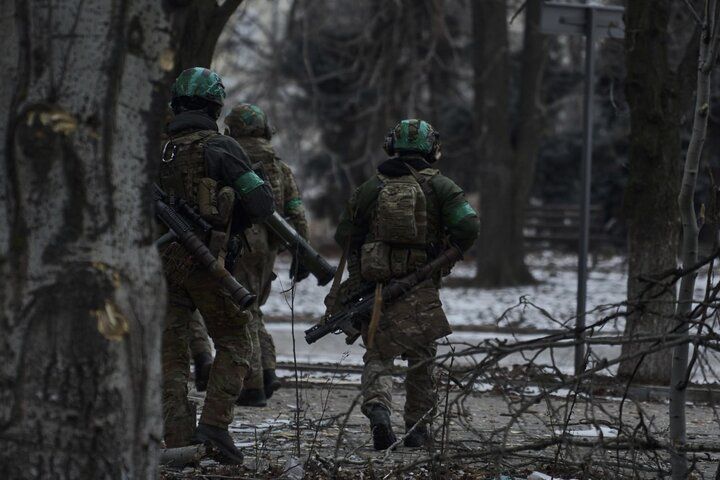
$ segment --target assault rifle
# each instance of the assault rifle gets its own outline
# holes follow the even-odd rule
[[[372,312],[375,296],[373,292],[357,297],[346,310],[335,315],[331,315],[322,322],[317,324],[305,331],[306,343],[311,344],[331,333],[344,332],[347,336],[346,343],[351,344],[360,336],[360,327],[363,321],[369,318]],[[437,271],[449,267],[462,258],[462,253],[457,247],[452,247],[418,270],[402,278],[390,281],[382,290],[382,297],[383,303],[389,303],[402,297],[414,287],[433,276]]]
[[[198,263],[212,274],[240,308],[247,308],[255,301],[256,296],[252,294],[233,277],[217,260],[210,250],[194,232],[193,223],[198,230],[206,232],[212,228],[195,210],[180,199],[173,201],[167,195],[158,185],[154,183],[153,197],[156,215],[169,229],[179,242],[192,256]]]
[[[264,223],[288,251],[297,256],[297,260],[309,270],[318,281],[318,285],[326,285],[334,278],[336,269],[329,264],[318,252],[313,249],[305,239],[301,237],[291,225],[279,214],[276,212],[266,219]]]

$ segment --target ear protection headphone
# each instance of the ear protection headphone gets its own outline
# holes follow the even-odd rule
[[[394,145],[395,141],[394,128],[387,133],[384,141],[383,148],[390,157],[395,156],[395,150]]]

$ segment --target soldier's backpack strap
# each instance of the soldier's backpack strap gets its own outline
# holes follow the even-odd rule
[[[421,189],[426,197],[427,198],[434,196],[434,191],[429,183],[429,179],[436,175],[434,174],[429,177],[424,176],[409,164],[404,163],[412,175],[418,183],[420,185]]]

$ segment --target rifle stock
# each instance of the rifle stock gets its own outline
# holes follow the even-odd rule
[[[371,312],[374,301],[374,294],[367,294],[356,299],[349,308],[335,315],[331,315],[323,322],[317,324],[305,331],[306,343],[311,344],[329,334],[342,332],[347,335],[347,343],[353,343],[360,334],[359,328],[362,321],[367,319]],[[404,277],[392,281],[382,289],[382,295],[383,303],[389,303],[400,298],[417,285],[430,278],[439,270],[449,267],[463,258],[462,252],[457,247],[452,247],[418,270]]]

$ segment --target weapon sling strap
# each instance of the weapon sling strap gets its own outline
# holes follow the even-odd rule
[[[373,348],[375,335],[377,331],[381,314],[382,314],[382,306],[383,302],[382,291],[383,285],[379,281],[376,285],[374,296],[373,307],[370,322],[368,327],[367,348],[369,350]]]
[[[403,162],[408,169],[411,174],[415,179],[418,183],[421,189],[426,197],[427,198],[434,195],[434,192],[431,187],[427,178],[421,175],[417,170],[407,163]]]
[[[343,249],[339,263],[334,276],[332,285],[328,295],[332,300],[332,305],[327,306],[330,310],[334,309],[335,305],[337,301],[337,295],[342,278],[346,265],[350,247],[351,237],[349,236]]]

